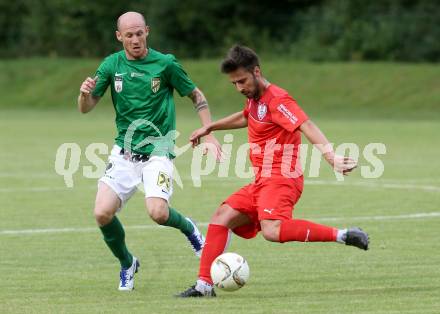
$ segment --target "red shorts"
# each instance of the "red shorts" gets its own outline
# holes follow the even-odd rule
[[[243,187],[226,199],[223,203],[242,213],[247,215],[250,219],[252,223],[235,228],[233,232],[239,236],[247,239],[255,237],[261,229],[260,220],[281,220],[292,219],[292,214],[294,206],[300,198],[303,187],[303,177],[295,179],[287,178],[261,178],[254,182]]]

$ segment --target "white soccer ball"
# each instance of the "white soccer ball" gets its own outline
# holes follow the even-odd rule
[[[235,253],[224,253],[216,258],[212,264],[210,269],[211,277],[215,286],[225,291],[234,291],[239,289],[245,285],[249,278],[249,267],[247,261],[241,256]]]

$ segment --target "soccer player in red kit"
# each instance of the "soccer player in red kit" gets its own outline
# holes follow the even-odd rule
[[[191,135],[190,139],[194,147],[200,143],[200,138],[215,130],[224,130],[248,127],[248,137],[250,145],[250,158],[255,171],[255,181],[237,191],[224,201],[211,218],[201,258],[198,279],[195,285],[178,295],[180,297],[206,297],[215,296],[210,275],[210,267],[215,258],[224,252],[228,240],[229,230],[246,239],[254,238],[260,230],[265,240],[282,243],[291,241],[310,242],[337,242],[367,250],[369,242],[368,234],[358,228],[338,229],[304,220],[292,218],[293,207],[300,198],[303,188],[303,175],[298,161],[301,133],[320,150],[328,163],[338,172],[346,174],[356,168],[356,162],[350,158],[336,155],[324,134],[320,130],[307,116],[290,95],[283,89],[267,81],[262,75],[257,54],[249,48],[237,45],[231,48],[221,67],[223,73],[227,74],[237,90],[247,97],[245,109],[197,130]]]

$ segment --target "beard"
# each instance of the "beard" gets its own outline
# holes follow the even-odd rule
[[[256,77],[255,74],[252,73],[253,79],[253,91],[251,92],[251,96],[250,98],[257,100],[261,97],[262,93],[262,92],[259,87],[260,86]]]

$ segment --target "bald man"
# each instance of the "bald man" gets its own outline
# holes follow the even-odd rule
[[[150,217],[158,224],[179,229],[186,237],[198,257],[200,257],[204,242],[204,238],[192,220],[184,216],[175,209],[169,206],[169,200],[173,191],[173,168],[175,129],[175,108],[173,94],[174,89],[182,96],[188,96],[192,101],[204,127],[212,122],[206,98],[191,80],[173,55],[161,53],[147,46],[147,40],[150,30],[143,16],[136,12],[127,12],[119,17],[117,22],[116,39],[122,43],[123,50],[107,56],[98,68],[93,78],[89,77],[82,83],[78,100],[78,108],[81,113],[87,113],[93,109],[110,86],[113,105],[115,110],[117,134],[105,174],[99,180],[94,209],[95,218],[103,235],[104,241],[121,264],[119,291],[131,291],[134,287],[134,275],[139,269],[139,260],[132,255],[126,246],[124,228],[116,215],[135,192],[138,185],[143,184],[145,196],[145,206]],[[210,134],[207,139],[218,158],[221,152],[219,142]]]

